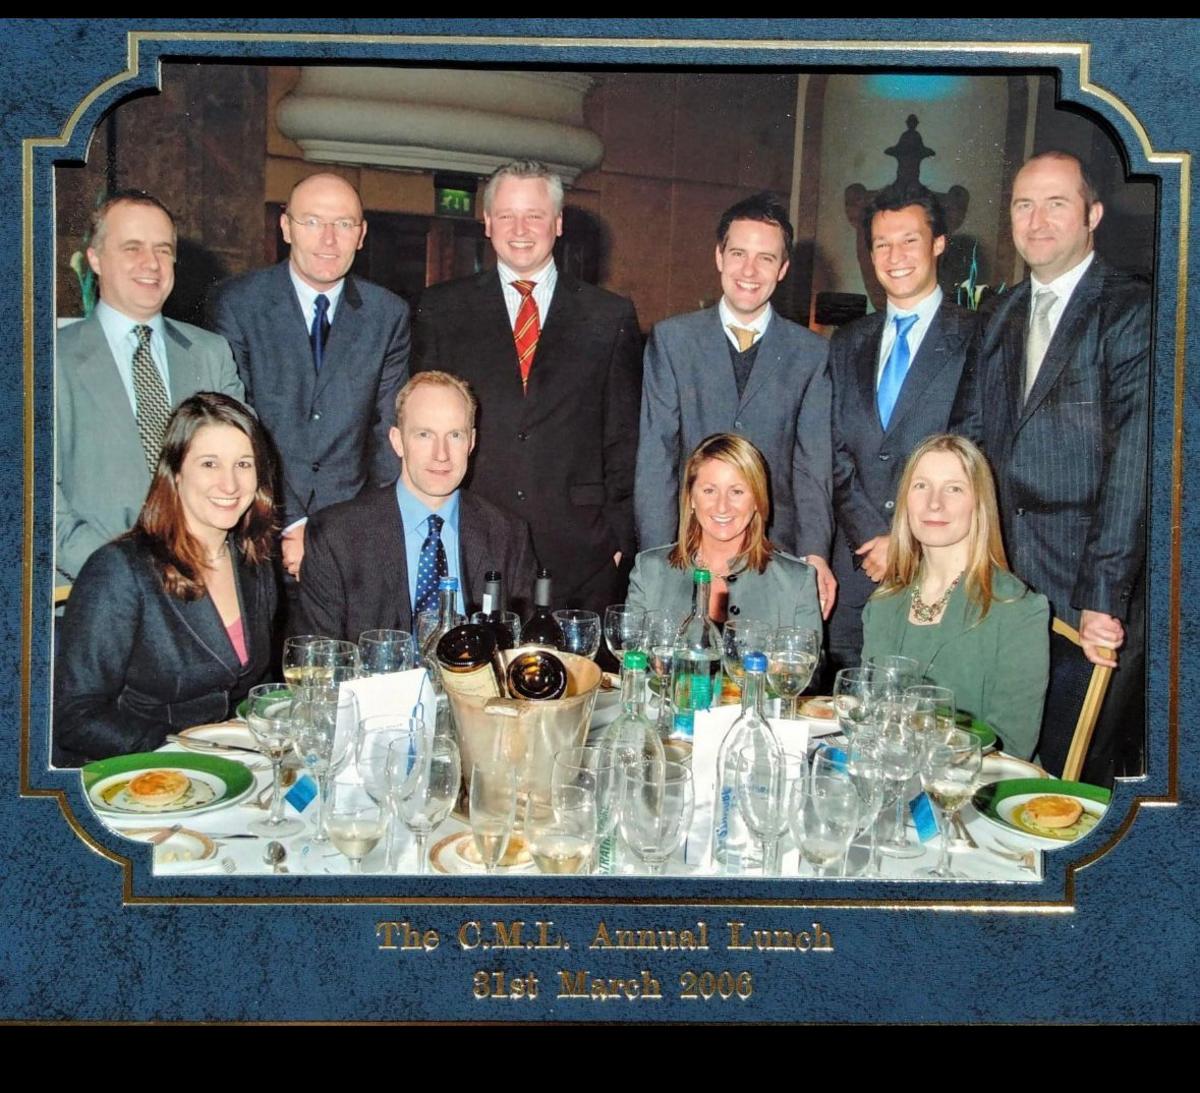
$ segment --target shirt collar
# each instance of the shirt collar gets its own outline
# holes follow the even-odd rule
[[[418,533],[422,539],[428,534],[427,520],[429,516],[436,513],[457,534],[459,523],[459,490],[455,490],[443,503],[441,507],[435,510],[428,506],[407,489],[401,477],[396,480],[396,494],[402,520],[402,524],[406,535]]]
[[[497,271],[502,283],[507,285],[517,280],[524,280],[529,281],[536,285],[553,285],[557,277],[557,268],[552,256],[543,267],[534,274],[521,274],[509,267],[503,262],[497,259]]]
[[[914,307],[910,309],[898,309],[889,299],[887,305],[887,320],[889,324],[897,317],[916,315],[919,322],[926,323],[932,320],[943,300],[943,294],[940,286],[935,286],[934,290]]]
[[[150,326],[154,335],[165,337],[165,323],[161,312],[144,321],[129,317],[101,300],[97,302],[93,313],[97,318],[110,341],[118,341],[132,334],[133,326],[140,325]]]
[[[1057,296],[1059,301],[1065,302],[1071,295],[1087,271],[1095,257],[1094,248],[1077,266],[1048,283],[1042,283],[1032,273],[1030,279],[1033,292],[1040,290],[1050,290]]]
[[[753,321],[744,321],[734,315],[728,305],[723,294],[718,305],[718,309],[723,329],[727,331],[730,325],[756,331],[758,335],[756,342],[760,340],[765,333],[771,321],[773,309],[769,302],[760,314]]]
[[[345,285],[345,277],[320,293],[298,276],[289,260],[288,272],[307,324],[310,328],[315,312],[315,301],[318,294],[324,294],[329,299],[328,317],[331,324]]]

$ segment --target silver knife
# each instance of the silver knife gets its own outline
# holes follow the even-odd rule
[[[264,753],[259,749],[192,738],[184,738],[177,734],[168,734],[165,739],[169,742],[178,743],[189,748],[198,748],[204,750],[233,751],[247,753],[262,757]]]

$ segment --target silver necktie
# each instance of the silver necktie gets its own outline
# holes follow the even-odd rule
[[[1051,338],[1049,314],[1057,299],[1056,294],[1048,289],[1040,289],[1035,293],[1032,319],[1026,342],[1026,368],[1024,393],[1027,398],[1035,382]]]

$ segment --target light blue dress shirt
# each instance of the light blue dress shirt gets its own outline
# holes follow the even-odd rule
[[[440,508],[436,510],[430,508],[412,494],[398,477],[395,485],[402,526],[401,530],[405,546],[410,606],[415,600],[417,576],[421,550],[429,531],[428,520],[434,513],[443,519],[441,538],[447,556],[448,576],[459,579],[460,593],[458,607],[459,613],[465,613],[465,599],[463,595],[459,526],[459,494],[457,490],[445,500]]]
[[[152,331],[150,343],[151,353],[165,389],[168,400],[173,405],[168,372],[164,321],[161,313],[142,323],[125,315],[100,300],[94,312],[100,324],[113,356],[123,386],[135,415],[137,407],[132,372],[132,359],[138,343],[135,326],[148,325]]]
[[[295,269],[289,264],[288,271],[303,314],[305,318],[305,331],[311,331],[315,312],[316,297],[323,293],[329,301],[329,305],[326,316],[331,327],[333,323],[344,286],[344,278],[329,288],[320,293],[297,275]]]

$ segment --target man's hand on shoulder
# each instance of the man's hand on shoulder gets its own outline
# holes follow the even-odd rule
[[[1116,668],[1118,664],[1115,651],[1123,645],[1125,638],[1124,627],[1120,620],[1110,615],[1086,609],[1081,612],[1079,632],[1085,657],[1094,664]]]
[[[306,523],[300,523],[284,533],[281,538],[282,560],[284,568],[288,574],[299,580],[304,553],[305,531]]]
[[[889,538],[886,534],[872,538],[864,543],[855,551],[856,555],[862,558],[861,569],[873,582],[878,583],[885,573]]]
[[[835,604],[837,593],[837,581],[826,560],[818,555],[808,555],[804,560],[816,570],[819,600],[822,618],[828,620]]]

